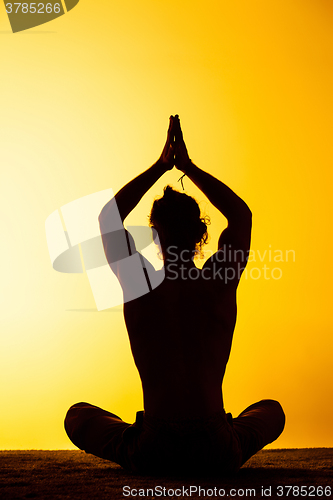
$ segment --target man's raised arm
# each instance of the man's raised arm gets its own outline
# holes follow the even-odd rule
[[[227,186],[213,176],[194,165],[190,160],[183,137],[178,116],[176,114],[175,121],[175,135],[176,139],[175,150],[175,163],[176,167],[187,175],[207,197],[210,201],[229,221],[238,220],[243,217],[247,218],[251,218],[251,212],[246,203]]]
[[[135,178],[127,184],[105,205],[100,214],[99,219],[100,224],[101,224],[114,214],[115,209],[117,209],[122,222],[135,207],[144,195],[165,172],[173,168],[174,164],[174,134],[173,130],[174,118],[175,117],[171,116],[169,126],[166,143],[160,157],[157,162],[144,172]]]
[[[189,177],[206,196],[209,200],[228,220],[228,228],[233,240],[238,239],[248,238],[251,227],[252,214],[246,203],[227,186],[213,176],[194,165],[190,159],[184,142],[178,116],[175,116],[175,163],[176,167]]]

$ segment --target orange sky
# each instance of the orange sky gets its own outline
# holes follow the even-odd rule
[[[332,3],[327,1],[283,0],[279,2],[173,1],[166,3],[147,0],[139,3],[127,0],[120,2],[80,2],[72,11],[50,23],[21,33],[12,34],[4,6],[0,5],[1,69],[0,119],[1,133],[1,302],[0,378],[1,382],[0,449],[72,448],[62,426],[67,407],[82,399],[111,410],[131,422],[142,407],[141,385],[131,356],[120,307],[98,313],[86,275],[60,274],[52,269],[45,238],[45,220],[55,210],[76,199],[111,187],[115,191],[156,161],[163,147],[169,115],[179,113],[190,155],[196,164],[224,181],[245,200],[253,212],[253,248],[256,260],[249,263],[248,270],[278,267],[283,271],[280,280],[242,278],[238,293],[239,313],[231,356],[224,384],[225,408],[235,415],[252,402],[266,397],[280,400],[287,415],[287,425],[274,447],[333,446],[332,405],[331,229],[332,147]],[[146,224],[151,203],[167,183],[178,186],[179,173],[173,170],[159,181],[130,216],[127,224]],[[212,221],[209,250],[213,250],[225,221],[189,181],[185,180],[186,192],[195,196]],[[295,261],[277,263],[270,262],[268,250],[295,251]]]

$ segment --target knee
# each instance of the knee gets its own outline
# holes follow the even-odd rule
[[[88,409],[86,408],[92,405],[87,404],[89,403],[80,402],[71,406],[67,412],[64,422],[64,426],[67,434],[73,443],[77,446],[76,442],[74,442],[73,437],[75,439],[74,435],[78,432],[82,418],[80,418],[83,410]]]
[[[283,409],[281,405],[278,401],[274,400],[266,400],[267,402],[272,408],[275,414],[279,417],[281,421],[285,422],[285,414]]]
[[[285,413],[280,403],[276,401],[278,416],[279,414],[280,428],[280,435],[284,429],[285,425],[286,419]]]
[[[75,414],[77,414],[81,409],[86,408],[90,406],[92,406],[87,403],[83,402],[79,402],[71,406],[68,410],[65,418],[65,422]]]
[[[274,400],[264,400],[264,401],[270,409],[272,416],[275,425],[274,426],[276,430],[276,435],[277,433],[275,440],[281,434],[284,429],[286,419],[284,411],[281,405],[278,401]]]

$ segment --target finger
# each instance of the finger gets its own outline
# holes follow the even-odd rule
[[[169,125],[167,133],[167,138],[163,149],[163,153],[166,153],[171,141],[173,140],[174,134],[173,129],[174,117],[171,115],[169,119]]]
[[[173,117],[172,125],[169,133],[169,137],[170,141],[175,142],[176,125],[176,121]]]
[[[169,160],[173,159],[174,155],[174,152],[172,148],[170,147],[167,153],[166,157],[167,161],[171,161]]]
[[[180,122],[179,118],[178,116],[179,130],[181,139],[183,140],[183,135]]]
[[[174,125],[174,117],[172,114],[169,119],[168,135],[168,137],[173,129]]]
[[[168,131],[168,136],[162,152],[162,157],[163,155],[166,159],[167,158],[169,154],[173,155],[174,153],[173,154],[175,143],[173,130],[170,134]],[[171,154],[170,152],[171,150]]]
[[[176,138],[178,141],[182,141],[183,140],[183,136],[180,124],[179,116],[177,114],[175,117],[175,134]]]

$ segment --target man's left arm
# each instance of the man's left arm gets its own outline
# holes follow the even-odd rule
[[[174,165],[174,137],[173,126],[174,118],[172,115],[170,119],[166,142],[161,155],[157,162],[144,172],[129,182],[105,205],[100,214],[99,219],[100,224],[102,224],[107,220],[110,215],[113,215],[115,207],[114,206],[115,202],[122,222],[135,207],[144,195],[165,172],[172,169]]]
[[[173,168],[174,164],[174,133],[173,129],[174,117],[171,116],[165,145],[159,160],[151,167],[128,183],[104,206],[99,216],[99,221],[105,255],[111,268],[117,276],[118,270],[116,263],[124,259],[129,255],[133,255],[136,251],[134,241],[130,234],[124,229],[123,222],[126,217],[135,207],[144,195],[161,176],[167,171]]]

